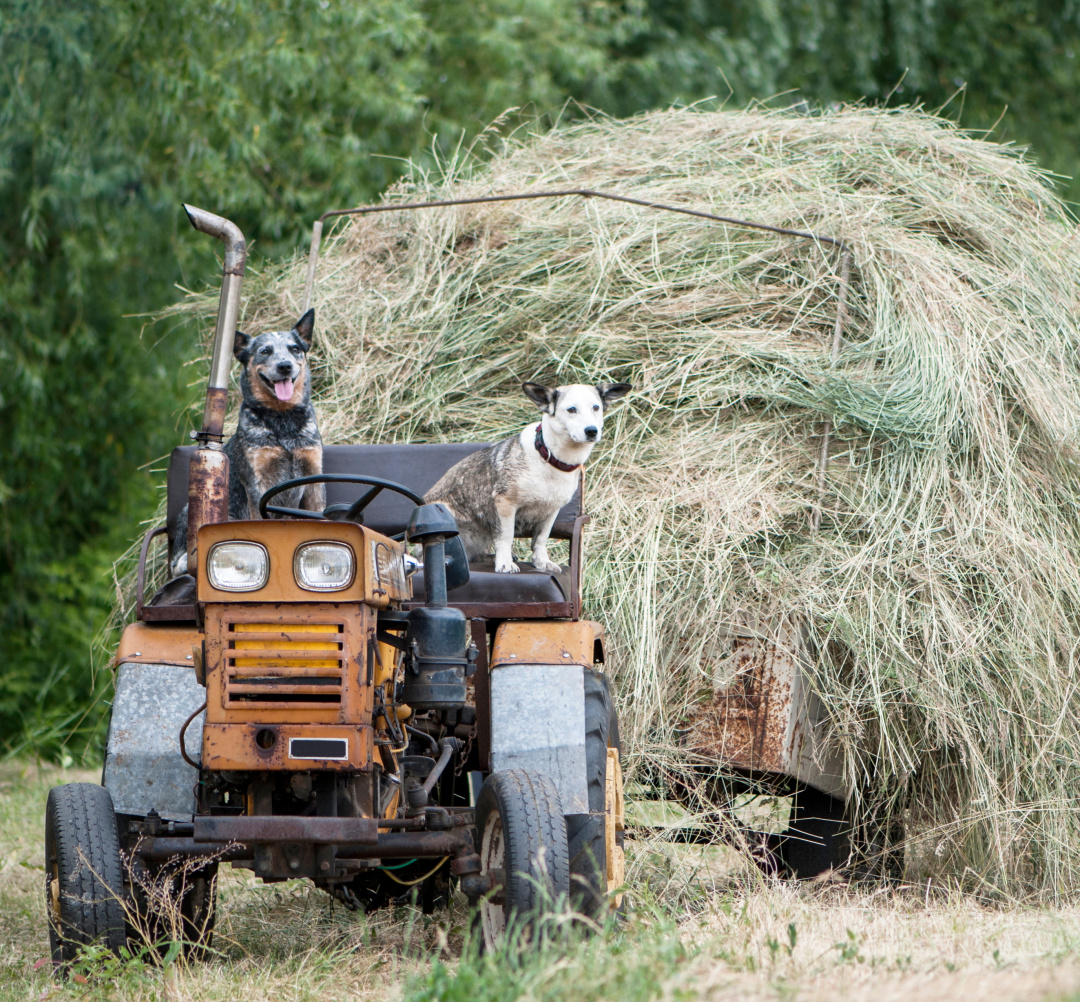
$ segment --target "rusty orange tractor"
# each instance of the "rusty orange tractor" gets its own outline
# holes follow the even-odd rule
[[[606,909],[623,883],[622,796],[618,728],[604,663],[604,629],[580,616],[582,490],[560,514],[552,535],[569,541],[569,564],[559,573],[495,574],[492,566],[467,563],[452,516],[421,497],[451,465],[484,444],[326,446],[322,476],[283,483],[261,498],[262,521],[228,521],[228,460],[221,447],[233,332],[245,256],[244,240],[235,224],[187,206],[194,227],[225,241],[225,272],[204,421],[196,446],[177,448],[169,463],[167,524],[146,534],[140,558],[137,620],[125,629],[115,658],[116,683],[102,786],[75,783],[51,790],[46,820],[47,892],[54,961],[61,966],[92,940],[118,950],[137,927],[195,945],[207,943],[213,927],[215,875],[220,862],[249,869],[265,882],[307,877],[350,908],[371,907],[412,894],[429,910],[456,885],[475,904],[485,943],[496,943],[512,918],[533,921],[544,903],[566,898],[588,914]],[[142,596],[148,555],[156,537],[172,536],[183,507],[188,506],[190,573],[169,581],[151,598]],[[326,484],[328,506],[319,513],[276,506],[276,495],[314,479]],[[423,548],[422,563],[407,552],[410,544]]]

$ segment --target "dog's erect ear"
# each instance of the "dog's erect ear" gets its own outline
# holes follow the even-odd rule
[[[310,349],[312,343],[314,327],[314,309],[311,308],[298,320],[294,328],[304,345],[306,350]]]
[[[557,389],[533,382],[526,382],[521,385],[524,392],[542,411],[553,414],[558,396]]]
[[[605,411],[609,405],[616,400],[620,399],[632,390],[632,385],[624,382],[618,383],[606,383],[598,384],[596,387]]]
[[[234,357],[242,364],[246,365],[250,358],[250,348],[253,341],[252,337],[240,331],[236,331],[234,340],[233,351]]]

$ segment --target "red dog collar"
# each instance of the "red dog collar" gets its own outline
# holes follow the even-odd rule
[[[583,464],[568,464],[557,459],[550,451],[544,443],[542,431],[542,422],[536,426],[536,433],[534,444],[536,449],[544,460],[557,469],[564,472],[572,472],[577,469]]]

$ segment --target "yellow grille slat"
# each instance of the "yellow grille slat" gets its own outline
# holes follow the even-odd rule
[[[339,668],[341,663],[340,659],[299,659],[279,658],[275,657],[272,661],[268,659],[246,658],[231,659],[231,664],[236,667],[275,667],[294,667]]]
[[[227,625],[226,636],[229,648],[227,656],[226,698],[229,703],[244,703],[254,696],[263,696],[260,705],[285,707],[306,704],[304,697],[333,696],[340,702],[344,680],[345,643],[343,624],[331,623],[234,623]],[[327,684],[311,684],[315,677],[327,678]],[[265,701],[275,697],[277,701],[273,703]],[[245,656],[233,657],[234,652]]]
[[[244,650],[273,648],[273,649],[296,650],[341,651],[341,643],[327,642],[297,641],[282,640],[278,641],[252,640],[235,640],[234,649]]]
[[[329,667],[306,664],[282,670],[282,665],[261,665],[252,666],[252,670],[242,671],[232,666],[227,667],[227,674],[230,679],[242,680],[249,677],[270,678],[278,677],[289,679],[293,678],[314,677],[324,678],[331,677],[339,679],[343,678],[340,664],[336,663]]]
[[[237,623],[231,625],[231,632],[238,633],[268,633],[279,634],[283,632],[294,633],[341,633],[341,627],[337,624],[271,624]]]

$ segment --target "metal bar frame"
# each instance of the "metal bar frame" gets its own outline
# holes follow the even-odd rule
[[[454,206],[566,197],[597,198],[686,215],[714,222],[828,244],[841,251],[841,267],[830,369],[837,365],[842,344],[846,301],[849,289],[852,258],[852,247],[841,239],[817,233],[772,225],[649,200],[590,189],[574,188],[405,203],[370,205],[324,212],[314,223],[301,309],[301,314],[309,310],[319,258],[320,245],[325,221],[339,217],[397,211],[405,211]],[[826,474],[829,461],[829,448],[833,427],[830,419],[825,419],[817,467],[817,501],[812,510],[812,524],[815,532],[820,530],[823,500],[826,492]]]

